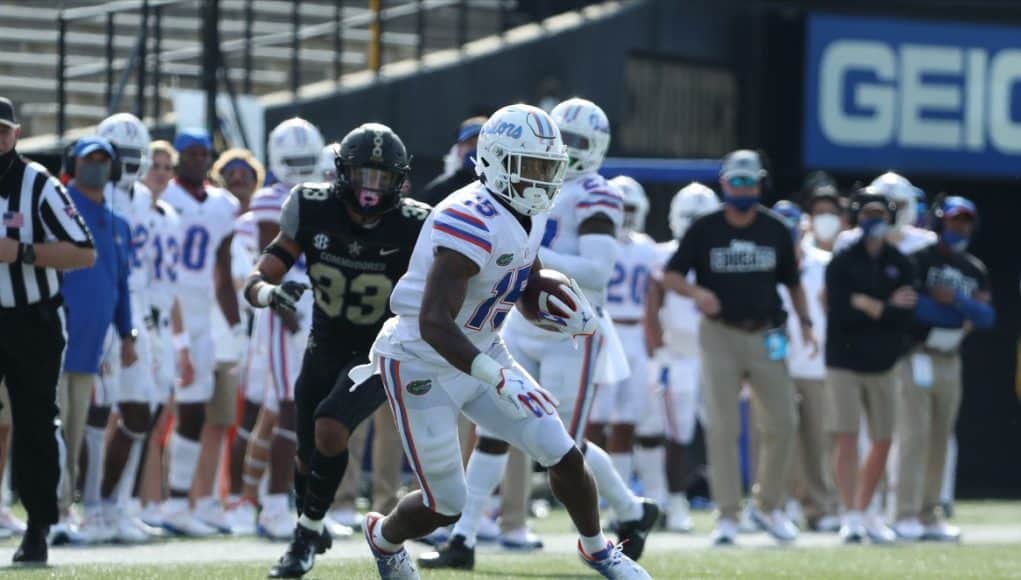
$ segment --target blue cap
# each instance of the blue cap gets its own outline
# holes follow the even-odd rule
[[[973,202],[963,197],[957,196],[950,196],[945,198],[941,206],[942,213],[944,218],[950,218],[959,215],[970,215],[973,219],[977,219],[978,215],[977,209]]]
[[[103,150],[112,159],[114,156],[114,149],[110,141],[103,137],[99,136],[89,136],[78,140],[75,145],[73,152],[74,157],[78,158],[87,156],[96,151]]]
[[[481,131],[483,124],[471,124],[473,125],[464,126],[460,128],[457,141],[459,143],[466,141],[473,137],[477,136]]]
[[[182,152],[190,147],[199,146],[211,152],[213,148],[211,139],[209,134],[205,129],[197,128],[187,128],[178,132],[173,143],[174,147],[178,152]]]
[[[798,230],[802,216],[802,212],[798,205],[788,200],[780,200],[773,205],[772,210],[779,214],[784,220],[788,227],[794,230]]]

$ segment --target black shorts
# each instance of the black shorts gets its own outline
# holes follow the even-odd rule
[[[368,355],[364,353],[352,353],[348,350],[330,348],[328,343],[310,341],[303,358],[302,367],[295,386],[296,426],[298,441],[298,454],[302,461],[308,461],[315,446],[315,420],[321,417],[331,418],[340,422],[351,432],[363,421],[374,413],[387,399],[379,376],[375,375],[354,391],[349,390],[353,383],[347,375],[351,368],[368,362]]]

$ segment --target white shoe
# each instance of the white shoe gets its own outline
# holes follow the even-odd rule
[[[798,529],[788,517],[786,512],[779,509],[775,510],[768,515],[756,509],[751,512],[752,517],[759,528],[768,533],[775,539],[780,542],[790,542],[796,539],[799,533]]]
[[[336,523],[356,531],[361,531],[361,529],[364,518],[360,513],[351,508],[336,508],[331,510],[327,514],[327,518],[332,520]]]
[[[420,577],[406,549],[402,546],[397,552],[391,553],[385,552],[377,548],[372,540],[373,530],[384,517],[380,514],[373,511],[365,515],[363,534],[375,559],[381,580],[420,580]]]
[[[961,531],[959,527],[948,524],[945,522],[941,521],[937,523],[925,526],[921,538],[925,541],[952,542],[959,542],[961,539]]]
[[[518,551],[531,551],[543,549],[544,544],[541,538],[526,526],[501,534],[500,539],[500,544],[504,549]]]
[[[209,537],[217,534],[217,530],[209,526],[198,519],[185,503],[184,509],[175,509],[168,505],[163,511],[163,518],[162,527],[170,533],[177,536],[201,538],[205,537]]]
[[[897,539],[897,535],[885,522],[880,516],[870,516],[865,523],[865,531],[871,543],[878,545],[886,545],[896,543]]]
[[[896,521],[893,529],[899,539],[903,541],[915,542],[921,539],[925,529],[917,518]]]
[[[756,533],[760,531],[760,526],[755,522],[754,513],[756,511],[751,502],[747,502],[741,512],[737,526],[738,531],[743,534]]]
[[[297,518],[289,509],[277,511],[268,511],[264,509],[259,515],[258,519],[257,530],[258,535],[274,541],[288,541],[292,538],[295,527],[297,523]]]
[[[139,515],[139,519],[148,526],[155,528],[162,528],[164,520],[161,503],[151,503],[143,508]]]
[[[205,525],[222,534],[231,534],[232,530],[225,510],[221,502],[217,501],[206,501],[204,502],[200,500],[193,511],[196,518]]]
[[[579,545],[579,555],[584,563],[605,578],[613,580],[651,580],[651,576],[638,564],[626,556],[622,550],[622,545],[615,546],[608,542],[606,549],[591,555],[586,554]]]
[[[80,532],[77,524],[65,518],[51,527],[48,536],[48,542],[51,546],[83,544],[86,543],[84,537]]]
[[[861,512],[847,512],[843,517],[839,533],[844,544],[856,544],[861,543],[866,535],[866,532]]]
[[[144,529],[150,527],[126,513],[122,513],[113,520],[114,540],[119,543],[130,544],[141,544],[150,541],[152,536]]]
[[[325,528],[329,533],[331,537],[336,539],[341,538],[347,538],[352,536],[356,532],[353,528],[334,520],[331,516],[327,515],[323,520]],[[358,514],[359,524],[359,530],[361,527],[361,522],[362,518],[360,514]]]
[[[690,512],[690,507],[686,497],[682,494],[672,494],[668,502],[666,524],[668,531],[678,533],[689,533],[693,531],[693,523]]]
[[[476,536],[477,541],[485,543],[495,542],[500,540],[501,532],[500,528],[496,521],[488,516],[490,515],[484,515],[480,521]]]
[[[90,508],[86,513],[85,519],[78,530],[85,542],[89,544],[101,544],[113,541],[116,536],[116,530],[112,522],[108,521],[105,513],[102,508]]]
[[[784,508],[787,518],[801,530],[805,521],[804,513],[801,506],[800,502],[792,499],[787,502]]]
[[[26,529],[26,524],[14,515],[9,508],[5,506],[6,507],[0,507],[0,529],[9,531],[15,534],[23,534]]]
[[[224,515],[226,522],[230,529],[232,534],[238,536],[252,536],[256,534],[256,520],[258,516],[256,506],[248,500],[242,500],[227,508]]]
[[[717,546],[729,546],[734,545],[736,537],[738,533],[738,526],[733,520],[724,518],[718,520],[710,536],[712,543]]]
[[[842,523],[838,517],[828,515],[820,517],[815,525],[815,531],[822,533],[835,533],[839,531]]]
[[[9,529],[5,528],[0,528],[0,540],[8,539],[14,536],[14,532]]]

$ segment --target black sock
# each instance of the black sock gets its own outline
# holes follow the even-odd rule
[[[314,450],[310,463],[306,480],[306,492],[303,503],[303,514],[314,520],[322,520],[333,502],[336,492],[345,473],[348,461],[348,451],[344,451],[333,457],[327,457]]]
[[[293,477],[293,486],[295,494],[295,503],[297,514],[299,517],[303,514],[306,492],[306,483],[307,477],[296,464],[294,468]]]

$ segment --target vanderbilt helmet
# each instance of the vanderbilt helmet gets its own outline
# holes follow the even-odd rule
[[[378,123],[366,123],[349,132],[335,147],[336,182],[335,190],[345,204],[353,211],[365,217],[374,217],[394,209],[400,201],[402,189],[410,172],[410,160],[403,142],[388,126]]]

